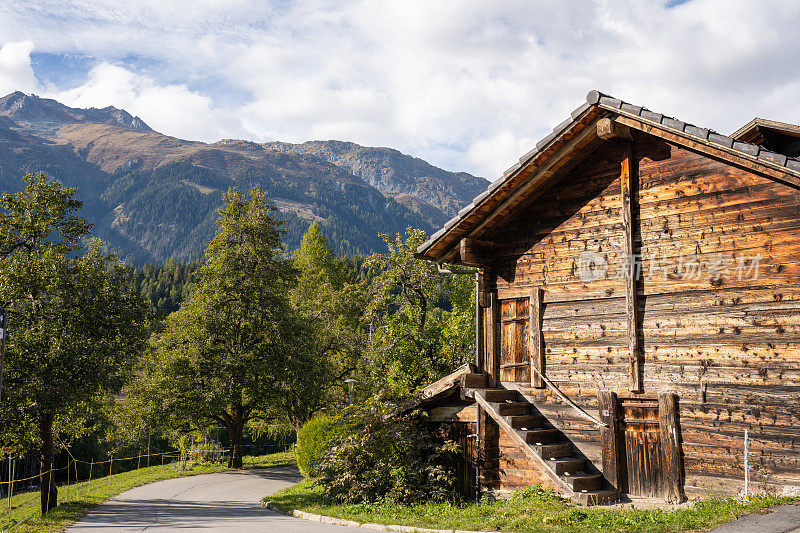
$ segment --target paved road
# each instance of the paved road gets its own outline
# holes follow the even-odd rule
[[[260,507],[261,498],[297,482],[300,478],[297,468],[280,467],[268,469],[218,473],[165,480],[132,489],[113,498],[93,510],[83,519],[67,530],[72,533],[139,532],[187,532],[204,530],[245,532],[249,531],[291,533],[317,532],[334,533],[364,532],[363,529],[335,526],[286,517]]]
[[[773,511],[766,514],[754,514],[746,515],[732,522],[727,523],[718,527],[709,533],[800,533],[800,505],[784,505],[775,508]]]

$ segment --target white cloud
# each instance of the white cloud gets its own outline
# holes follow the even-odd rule
[[[5,42],[0,49],[0,96],[18,90],[29,92],[39,91],[39,87],[31,64],[30,55],[35,45],[31,40],[16,42]]]
[[[58,91],[48,95],[68,105],[75,107],[104,107],[110,105],[126,109],[129,113],[143,117],[151,128],[177,137],[209,141],[215,141],[225,136],[228,131],[237,127],[233,115],[226,120],[218,110],[213,109],[212,98],[191,91],[184,85],[160,85],[149,77],[137,74],[122,67],[104,62],[91,69],[86,83],[76,88],[64,91]]]
[[[295,2],[109,0],[101,3],[85,0],[61,2],[10,0],[0,5],[0,34],[12,41],[33,40],[37,51],[56,54],[81,53],[99,60],[80,88],[52,88],[52,94],[76,105],[117,105],[137,114],[155,128],[171,135],[208,140],[228,136],[299,141],[315,138],[339,138],[370,145],[389,145],[453,170],[467,170],[494,179],[582,101],[588,89],[600,89],[637,104],[727,132],[757,115],[792,122],[800,122],[800,109],[795,104],[800,73],[794,66],[800,63],[800,3],[789,0],[694,0],[670,9],[664,0],[576,0],[568,5],[551,0],[459,1],[306,0]],[[29,87],[37,83],[30,73],[30,46],[8,54],[19,59]],[[0,65],[0,87],[8,78]]]

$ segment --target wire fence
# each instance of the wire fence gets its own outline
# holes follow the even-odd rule
[[[231,449],[203,442],[203,446],[189,446],[183,449],[152,453],[141,453],[124,457],[111,456],[105,460],[88,460],[77,459],[67,450],[66,465],[59,467],[51,464],[49,469],[32,475],[17,477],[17,463],[25,459],[21,457],[6,457],[0,461],[8,463],[8,471],[4,481],[0,480],[0,518],[12,510],[13,496],[40,490],[40,480],[44,479],[49,483],[55,485],[59,492],[59,504],[77,500],[82,500],[106,492],[103,481],[115,475],[132,472],[137,476],[145,469],[172,464],[179,465],[183,471],[191,465],[203,463],[222,463],[228,460]],[[256,444],[242,446],[242,454],[250,448],[250,455],[291,451],[293,444],[281,444],[267,445]],[[39,505],[40,501],[36,499],[32,504]]]

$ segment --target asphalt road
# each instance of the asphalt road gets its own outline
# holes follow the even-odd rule
[[[204,530],[245,532],[249,531],[291,533],[318,532],[337,533],[364,532],[360,529],[329,525],[287,517],[262,508],[259,502],[263,497],[295,483],[301,478],[297,470],[289,466],[268,469],[218,473],[165,480],[138,487],[121,494],[94,509],[83,519],[67,530],[72,533],[139,532],[187,532]]]
[[[784,505],[775,508],[771,512],[764,514],[752,514],[743,516],[736,520],[720,526],[709,533],[800,533],[800,505]]]
[[[115,497],[91,511],[86,517],[67,530],[74,533],[137,532],[185,532],[208,530],[236,532],[299,533],[313,532],[334,533],[364,532],[363,529],[336,526],[287,517],[260,507],[261,498],[297,482],[301,478],[295,467],[278,467],[269,469],[219,473],[164,480],[130,490]],[[786,505],[775,508],[771,513],[748,515],[714,529],[711,533],[800,533],[800,505]]]

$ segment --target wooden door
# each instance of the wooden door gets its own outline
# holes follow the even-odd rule
[[[513,382],[523,382],[530,383],[530,358],[528,337],[529,333],[529,298],[514,298],[510,299],[500,300],[500,381]]]
[[[623,478],[623,491],[630,495],[649,497],[660,497],[664,494],[662,469],[663,459],[659,421],[659,404],[657,400],[629,399],[622,399],[620,412],[622,419],[620,423],[620,429],[623,437],[622,442],[625,456],[623,463],[626,467],[627,474]]]

